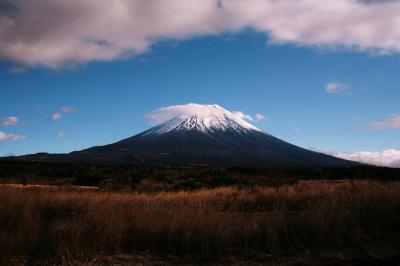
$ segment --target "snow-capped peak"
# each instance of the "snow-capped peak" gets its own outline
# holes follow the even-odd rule
[[[161,134],[175,130],[181,131],[188,130],[197,130],[205,133],[208,132],[232,130],[244,133],[251,131],[261,131],[261,130],[242,119],[235,113],[229,111],[216,104],[212,105],[205,105],[190,103],[191,104],[171,106],[158,109],[150,113],[148,117],[156,126],[146,132],[146,135],[151,134]]]

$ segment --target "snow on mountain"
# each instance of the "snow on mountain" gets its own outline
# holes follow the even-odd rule
[[[252,131],[257,131],[261,132],[261,130],[240,118],[236,114],[229,111],[216,104],[212,105],[204,105],[192,103],[184,105],[179,105],[161,108],[155,111],[151,112],[148,116],[151,122],[159,124],[142,134],[144,135],[155,134],[161,134],[177,130],[177,131],[192,130],[197,130],[204,133],[218,131],[224,131],[231,130],[243,133],[246,133]]]
[[[241,118],[252,120],[249,116],[239,112],[231,112],[217,105],[205,105],[190,103],[192,104],[170,106],[158,109],[148,114],[148,118],[155,126],[146,131],[111,144],[97,146],[67,154],[43,154],[29,155],[16,158],[20,160],[35,160],[40,161],[63,162],[145,165],[176,165],[180,166],[195,165],[201,165],[231,167],[284,168],[350,166],[358,164],[328,155],[307,150],[283,141],[262,131]]]

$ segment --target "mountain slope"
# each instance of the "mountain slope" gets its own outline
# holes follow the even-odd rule
[[[161,123],[137,135],[112,144],[94,147],[84,150],[63,155],[38,154],[22,157],[31,160],[80,162],[95,163],[124,164],[165,165],[204,165],[250,167],[282,167],[286,168],[299,167],[315,167],[348,166],[357,164],[356,163],[340,159],[327,155],[307,150],[285,142],[264,132],[230,112],[217,105],[204,105],[190,104],[181,106],[186,108],[186,112],[179,112]]]

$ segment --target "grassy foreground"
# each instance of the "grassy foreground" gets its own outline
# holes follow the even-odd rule
[[[228,254],[247,256],[254,254],[293,254],[326,250],[361,249],[379,240],[398,243],[400,230],[400,182],[356,181],[310,181],[276,187],[257,187],[247,188],[225,187],[188,192],[126,193],[103,192],[92,189],[70,189],[66,187],[0,186],[0,236],[1,264],[41,264],[46,261],[52,264],[72,264],[77,261],[88,262],[100,255],[131,254],[138,252],[151,252],[155,254],[174,254],[178,256],[186,255],[200,259],[208,259]]]

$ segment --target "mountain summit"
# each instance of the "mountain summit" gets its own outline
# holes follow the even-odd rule
[[[355,163],[324,154],[311,151],[292,145],[264,132],[241,118],[244,114],[237,112],[231,112],[217,105],[201,105],[192,103],[161,108],[148,114],[149,120],[157,125],[147,130],[134,136],[115,143],[91,148],[67,154],[59,154],[55,155],[43,153],[18,157],[18,159],[26,160],[119,164],[162,165],[201,165],[243,167],[272,168],[321,167],[348,166],[354,165]]]
[[[236,131],[244,133],[248,133],[252,131],[257,131],[261,132],[262,131],[231,112],[217,105],[201,105],[192,103],[187,105],[177,106],[173,106],[177,109],[182,109],[187,112],[180,112],[165,122],[158,125],[143,133],[144,135],[157,134],[161,134],[173,131],[181,131],[196,130],[205,133],[210,133],[218,131]],[[160,108],[157,112],[163,112],[164,108]]]

